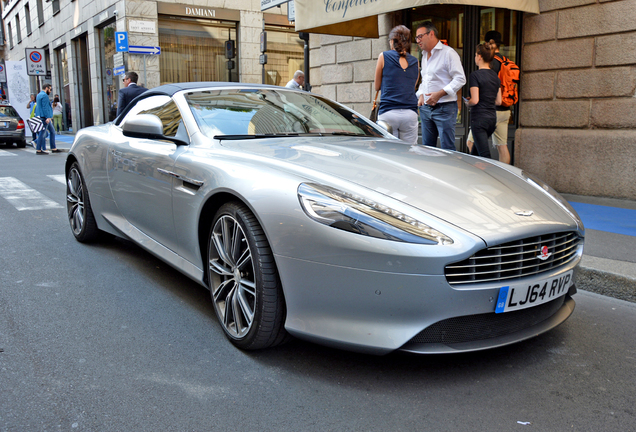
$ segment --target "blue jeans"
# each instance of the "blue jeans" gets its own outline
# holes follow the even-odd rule
[[[456,102],[446,102],[434,106],[426,105],[420,106],[420,112],[423,144],[429,146],[436,146],[439,135],[441,148],[449,150],[456,150],[455,143],[455,126],[457,119],[458,107]]]
[[[46,141],[47,129],[50,135],[50,146],[51,150],[56,149],[55,140],[55,131],[53,126],[52,121],[47,124],[45,118],[42,119],[45,125],[44,129],[38,133],[36,150],[41,151],[46,150]]]

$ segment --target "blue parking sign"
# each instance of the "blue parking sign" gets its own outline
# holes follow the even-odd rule
[[[129,48],[128,36],[127,32],[115,32],[116,51],[119,52],[128,52]]]

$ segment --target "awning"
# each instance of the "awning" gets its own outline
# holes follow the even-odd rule
[[[426,5],[441,4],[451,4],[494,7],[539,14],[539,0],[295,0],[296,31],[336,35],[366,37],[375,38],[379,37],[377,15]]]

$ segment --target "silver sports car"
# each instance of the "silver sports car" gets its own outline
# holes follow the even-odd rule
[[[229,341],[244,350],[275,346],[292,336],[346,349],[379,354],[400,350],[418,353],[443,353],[473,351],[506,345],[539,335],[563,323],[574,310],[574,271],[582,256],[585,229],[575,211],[550,186],[514,167],[456,152],[406,144],[357,113],[321,96],[279,87],[225,83],[192,83],[161,86],[141,94],[115,122],[80,130],[66,161],[68,216],[73,235],[80,242],[94,241],[102,231],[128,239],[210,289],[214,310]]]

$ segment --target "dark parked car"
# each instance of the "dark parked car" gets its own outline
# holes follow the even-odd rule
[[[16,143],[18,147],[23,148],[26,146],[25,130],[25,123],[15,109],[10,105],[0,105],[0,143],[5,145],[9,144]]]

